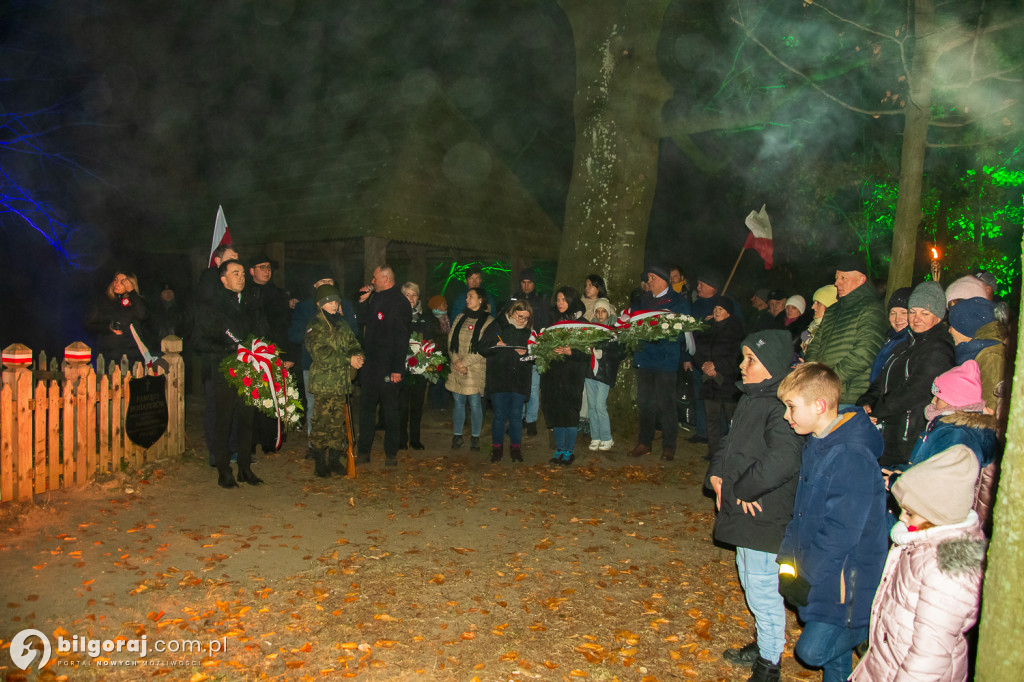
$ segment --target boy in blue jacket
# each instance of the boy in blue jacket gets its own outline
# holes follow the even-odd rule
[[[833,370],[822,363],[812,362],[799,366],[780,383],[778,395],[786,406],[785,418],[796,433],[810,435],[803,448],[800,475],[792,517],[779,550],[780,592],[796,609],[805,626],[795,649],[796,656],[808,666],[823,668],[823,682],[842,682],[852,673],[852,650],[867,637],[873,596],[879,583],[887,553],[886,492],[878,462],[883,450],[883,439],[866,414],[859,408],[838,412],[842,384]]]

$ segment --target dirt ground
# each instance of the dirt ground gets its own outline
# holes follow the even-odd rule
[[[450,450],[450,412],[425,412],[424,452],[402,451],[398,468],[384,468],[379,435],[370,465],[360,468],[355,479],[314,477],[303,434],[291,434],[281,453],[258,456],[254,468],[267,485],[219,489],[201,437],[201,404],[189,404],[187,423],[193,449],[178,459],[151,462],[141,474],[125,474],[80,490],[54,492],[28,505],[0,506],[0,560],[3,566],[0,673],[5,679],[230,680],[352,677],[368,680],[745,680],[749,673],[721,660],[722,650],[749,642],[753,627],[736,578],[733,553],[712,545],[713,503],[701,493],[705,447],[681,441],[676,461],[627,460],[623,441],[610,453],[591,453],[581,435],[574,466],[551,467],[547,432],[524,440],[524,464],[489,463],[489,418],[486,414],[482,451]],[[57,651],[42,674],[20,672],[8,656],[11,639],[24,628],[37,628],[52,641],[146,640],[149,654]],[[792,660],[791,649],[799,630],[791,613],[789,644],[783,663],[783,679],[821,679]],[[169,652],[182,641],[215,642],[214,650]]]

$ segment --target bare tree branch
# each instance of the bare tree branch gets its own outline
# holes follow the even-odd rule
[[[746,33],[750,40],[759,46],[774,60],[787,70],[801,78],[809,85],[822,95],[836,103],[852,111],[876,117],[891,115],[902,115],[902,110],[869,110],[858,107],[836,97],[814,82],[812,78],[797,69],[779,57],[769,48],[755,37],[745,25],[733,17],[732,20]]]
[[[851,25],[867,33],[878,36],[883,39],[893,42],[898,46],[901,64],[908,79],[908,85],[911,71],[907,64],[905,46],[905,39],[902,39],[884,34],[838,14],[823,5],[817,3],[813,0],[805,0],[806,3],[814,6],[841,22]]]

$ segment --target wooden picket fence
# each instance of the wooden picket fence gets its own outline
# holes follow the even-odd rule
[[[47,367],[44,354],[33,371],[29,364],[4,364],[0,394],[0,503],[15,500],[31,500],[33,495],[64,488],[84,486],[98,474],[138,469],[148,460],[184,453],[184,365],[181,355],[181,339],[167,336],[162,342],[162,362],[150,369],[137,362],[129,373],[126,359],[122,358],[122,364],[105,366],[102,356],[96,359],[100,374],[88,362],[89,348],[80,343],[69,345],[60,372],[54,359]],[[148,375],[167,375],[166,394],[168,410],[168,428],[154,445],[145,449],[133,443],[124,433],[125,415],[131,400],[129,380]],[[20,345],[21,352],[31,356],[30,350]],[[5,361],[13,347],[4,350]]]

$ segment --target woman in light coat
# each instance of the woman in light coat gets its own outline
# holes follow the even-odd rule
[[[471,415],[471,448],[478,449],[483,414],[481,397],[485,389],[486,373],[486,361],[479,351],[482,332],[494,321],[487,313],[487,294],[482,288],[474,287],[466,293],[466,308],[454,319],[449,335],[449,354],[451,362],[451,371],[446,382],[446,387],[454,396],[452,449],[459,449],[464,442],[462,432],[464,427],[466,404],[469,404]]]

